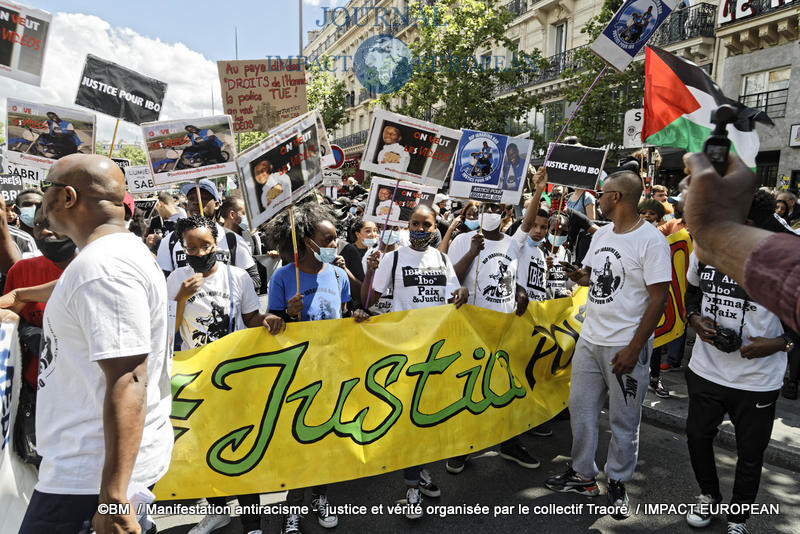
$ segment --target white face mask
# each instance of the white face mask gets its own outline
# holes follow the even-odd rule
[[[497,230],[500,226],[502,218],[501,214],[497,213],[485,213],[483,216],[483,222],[482,226],[484,230],[491,231]]]

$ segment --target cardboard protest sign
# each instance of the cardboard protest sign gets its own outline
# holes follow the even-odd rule
[[[322,185],[328,187],[337,187],[342,185],[343,181],[343,174],[341,170],[323,169]]]
[[[7,159],[12,163],[48,168],[59,158],[74,153],[94,153],[95,137],[95,115],[87,112],[51,105],[33,103],[7,98]]]
[[[360,169],[395,178],[440,188],[447,176],[462,132],[428,122],[381,110],[376,109],[365,152],[360,164]]]
[[[317,132],[318,137],[321,162],[323,168],[332,167],[336,165],[336,157],[331,147],[321,115],[318,110],[312,110],[274,128],[269,131],[269,136],[300,123],[304,123],[309,117],[313,117],[316,122]]]
[[[382,224],[386,222],[389,226],[407,227],[412,210],[420,204],[432,207],[437,190],[435,187],[429,187],[413,183],[393,180],[379,177],[373,177],[363,219]],[[397,183],[397,190],[395,194],[394,190]]]
[[[2,1],[0,5],[0,27],[3,35],[0,41],[0,75],[37,86],[41,85],[42,71],[51,20],[51,14],[44,11],[8,1]]]
[[[10,174],[0,174],[0,194],[7,205],[14,202],[18,194],[25,189],[25,187],[21,179],[17,176]]]
[[[304,64],[296,60],[236,60],[217,62],[225,113],[232,117],[234,132],[267,131],[274,127],[308,111],[305,72]]]
[[[450,196],[458,198],[466,198],[508,204],[519,204],[532,152],[533,143],[530,139],[512,138],[504,135],[471,130],[462,130],[463,134],[458,146],[450,187]]]
[[[618,71],[624,71],[633,60],[656,30],[665,20],[681,0],[626,0],[616,13],[609,24],[594,42],[590,45],[590,49],[597,55]]]
[[[547,165],[548,183],[563,185],[580,189],[595,190],[603,169],[607,155],[607,150],[576,145],[556,144],[551,143],[548,150],[552,149]]]
[[[624,120],[623,143],[623,148],[640,148],[646,145],[642,139],[641,136],[643,125],[644,110],[641,108],[628,110],[625,114]]]
[[[34,187],[39,187],[42,179],[47,175],[47,169],[43,167],[22,165],[9,162],[6,157],[5,168],[7,173],[20,178],[25,188]]]
[[[158,120],[167,87],[166,83],[148,77],[129,69],[89,54],[87,58],[75,100],[76,104],[137,124]]]
[[[143,211],[145,220],[149,219],[152,216],[154,208],[158,201],[158,198],[149,198],[145,199],[134,199],[135,207]]]
[[[242,154],[236,161],[241,177],[240,187],[243,191],[249,220],[253,229],[266,222],[321,183],[322,175],[316,124],[312,115],[302,122],[268,137],[255,147]]]
[[[148,160],[153,173],[153,180],[156,185],[194,180],[201,178],[231,174],[236,172],[234,144],[230,116],[219,116],[148,123],[142,125],[143,136],[145,140]]]
[[[123,168],[129,192],[133,194],[151,193],[157,191],[168,189],[170,185],[157,185],[154,183],[151,170],[149,166],[128,166]]]

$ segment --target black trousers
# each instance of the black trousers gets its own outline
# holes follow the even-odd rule
[[[256,530],[260,529],[261,514],[245,514],[243,513],[240,517],[244,532],[248,532],[252,530]],[[260,494],[252,494],[236,496],[240,506],[245,507],[252,506],[256,506],[260,504]],[[214,506],[225,506],[227,503],[228,497],[211,497],[206,499],[208,503]]]
[[[687,368],[686,375],[689,397],[689,408],[686,427],[690,457],[694,473],[702,493],[721,500],[713,447],[713,441],[725,414],[729,415],[734,426],[738,456],[731,503],[750,504],[755,502],[759,486],[764,452],[768,444],[772,430],[779,391],[758,392],[735,389],[716,384],[699,376]],[[728,521],[744,522],[750,514],[742,514],[737,516],[728,516]]]

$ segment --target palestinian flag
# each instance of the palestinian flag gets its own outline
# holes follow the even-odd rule
[[[755,168],[755,159],[759,149],[759,139],[753,122],[757,121],[772,125],[772,120],[762,111],[750,108],[726,97],[712,79],[700,67],[656,47],[647,46],[645,65],[644,115],[642,133],[642,140],[650,145],[677,147],[693,152],[702,152],[703,144],[714,128],[710,120],[712,111],[723,104],[731,104],[739,110],[737,122],[728,125],[728,134],[733,150],[750,168]]]

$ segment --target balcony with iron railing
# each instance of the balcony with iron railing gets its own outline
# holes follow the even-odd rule
[[[530,66],[528,70],[521,71],[518,82],[500,87],[495,91],[495,95],[507,93],[519,88],[524,88],[558,79],[564,71],[578,69],[582,67],[582,61],[577,54],[578,51],[586,48],[586,46],[574,48],[558,54],[553,55],[545,59],[542,66],[536,67]]]
[[[507,3],[506,6],[507,11],[515,18],[520,16],[525,13],[528,9],[528,0],[513,0]]]
[[[744,95],[739,96],[739,102],[746,106],[764,111],[770,118],[779,118],[785,116],[788,98],[788,88]]]
[[[717,6],[706,3],[699,3],[690,7],[673,11],[649,41],[649,44],[660,47],[698,37],[714,37],[717,12]]]
[[[337,145],[343,149],[365,143],[369,130],[363,130],[349,135],[335,139],[334,138],[333,144]]]

